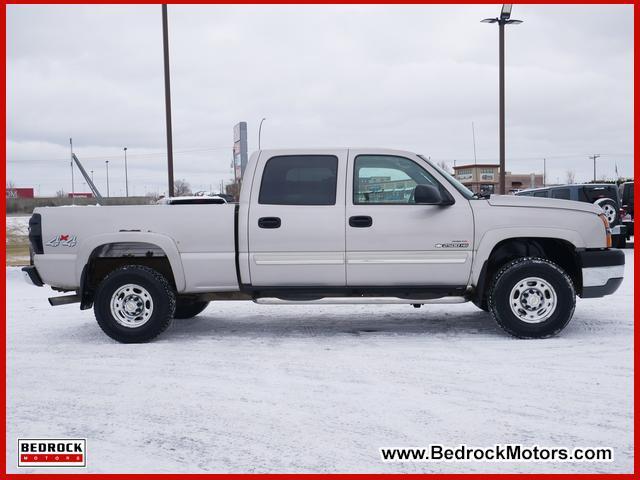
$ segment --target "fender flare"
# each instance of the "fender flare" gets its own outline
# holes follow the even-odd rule
[[[186,281],[180,255],[173,239],[165,235],[152,232],[119,232],[115,233],[103,234],[94,236],[84,242],[78,252],[76,259],[75,273],[78,284],[81,284],[83,270],[87,264],[91,255],[95,249],[103,245],[111,243],[130,242],[147,243],[155,245],[163,250],[166,255],[172,270],[177,292],[185,291],[186,285]]]
[[[517,226],[519,227],[511,227],[495,229],[486,231],[479,240],[473,259],[471,277],[471,284],[477,286],[483,265],[490,255],[496,245],[505,240],[521,238],[543,238],[561,240],[571,243],[577,249],[585,248],[586,245],[580,233],[574,230],[539,226],[525,227]]]

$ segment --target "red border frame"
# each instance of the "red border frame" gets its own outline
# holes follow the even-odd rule
[[[639,326],[634,322],[634,472],[626,474],[460,474],[197,474],[101,474],[79,473],[97,480],[101,479],[155,477],[161,478],[180,477],[187,475],[196,475],[200,478],[220,478],[229,476],[238,479],[249,479],[257,476],[267,479],[321,478],[327,476],[337,479],[371,478],[382,480],[405,477],[420,478],[444,476],[450,479],[478,479],[498,476],[502,479],[543,477],[568,479],[573,478],[590,479],[609,478],[640,478],[640,460],[635,449],[640,438],[639,424],[637,414],[640,402],[635,372],[640,362],[638,351],[640,349]],[[640,37],[637,28],[640,18],[640,0],[630,1],[586,1],[566,0],[557,2],[535,0],[527,2],[514,2],[524,4],[634,4],[634,172],[640,164],[640,160],[635,155],[635,146],[640,139],[640,135],[635,127],[639,114],[640,100],[637,87],[640,71],[638,47]],[[141,4],[161,4],[150,0],[139,0],[135,2],[120,0],[106,2],[70,0],[59,2],[44,0],[10,1],[2,0],[0,4],[1,26],[1,46],[5,56],[1,69],[2,84],[5,94],[2,104],[3,115],[0,119],[2,130],[6,132],[6,5],[11,4]],[[0,461],[0,478],[45,478],[51,476],[57,479],[76,478],[77,474],[62,473],[58,474],[7,474],[6,455],[6,395],[7,380],[6,371],[6,321],[0,323],[2,359],[2,376],[4,380],[4,387],[0,399],[0,406],[5,413],[5,420],[0,441],[4,452]],[[386,4],[390,2],[377,0],[367,1],[359,0],[343,1],[335,0],[315,1],[311,0],[289,1],[263,1],[237,0],[226,2],[193,0],[186,3],[195,4]],[[397,4],[449,4],[462,3],[446,0],[437,2],[406,0]],[[640,290],[640,286],[634,285],[634,321],[637,304],[636,295]],[[640,263],[634,254],[634,279],[640,268]],[[6,138],[0,147],[0,154],[6,159]],[[5,285],[2,301],[5,313],[7,297]],[[488,4],[488,2],[469,0],[465,4]],[[6,196],[0,199],[1,206],[6,210]],[[6,162],[1,175],[6,184]],[[640,195],[636,191],[634,200],[637,204]],[[1,247],[6,253],[6,238]],[[634,253],[638,252],[634,244]],[[176,4],[183,2],[166,2]],[[3,236],[7,237],[5,228]]]

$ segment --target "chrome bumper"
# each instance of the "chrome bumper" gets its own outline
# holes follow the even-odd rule
[[[579,253],[582,269],[582,290],[580,296],[583,298],[593,298],[600,297],[614,293],[623,281],[625,257],[623,251],[615,249],[585,251]]]

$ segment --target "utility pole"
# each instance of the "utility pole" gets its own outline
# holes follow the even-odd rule
[[[174,194],[173,152],[172,143],[171,101],[170,96],[170,75],[169,54],[168,31],[168,22],[167,5],[162,3],[163,48],[164,58],[165,103],[167,139],[168,169],[168,196],[173,198]]]
[[[596,160],[602,155],[598,154],[595,154],[592,156],[587,157],[593,160],[593,182],[595,183],[597,179],[596,176]]]
[[[477,165],[476,147],[475,132],[474,126],[474,122],[472,122],[472,132],[473,142],[474,160],[474,164]]]
[[[128,178],[127,159],[127,147],[124,147],[124,153],[125,173],[125,183],[126,197],[128,197],[129,196],[128,191]]]
[[[543,158],[543,187],[546,187],[546,158]]]
[[[74,182],[74,178],[73,157],[73,153],[72,138],[69,139],[70,143],[70,150],[71,158],[70,156],[71,176],[71,191],[72,205],[76,204],[75,203],[74,191],[75,191]]]

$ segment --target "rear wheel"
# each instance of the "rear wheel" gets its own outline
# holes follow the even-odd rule
[[[560,267],[546,259],[534,257],[526,257],[512,261],[498,271],[489,290],[489,309],[497,323],[508,333],[519,338],[543,338],[552,336],[560,332],[572,318],[575,306],[575,290],[571,279]]]
[[[176,304],[174,316],[175,319],[187,319],[192,318],[196,316],[206,309],[209,303],[208,301],[191,301],[178,298]]]
[[[112,338],[122,343],[140,343],[148,341],[155,337],[167,329],[172,321],[175,308],[175,294],[173,288],[164,276],[155,270],[145,266],[137,265],[129,265],[113,271],[102,280],[96,292],[94,304],[94,311],[98,324],[105,333]]]

